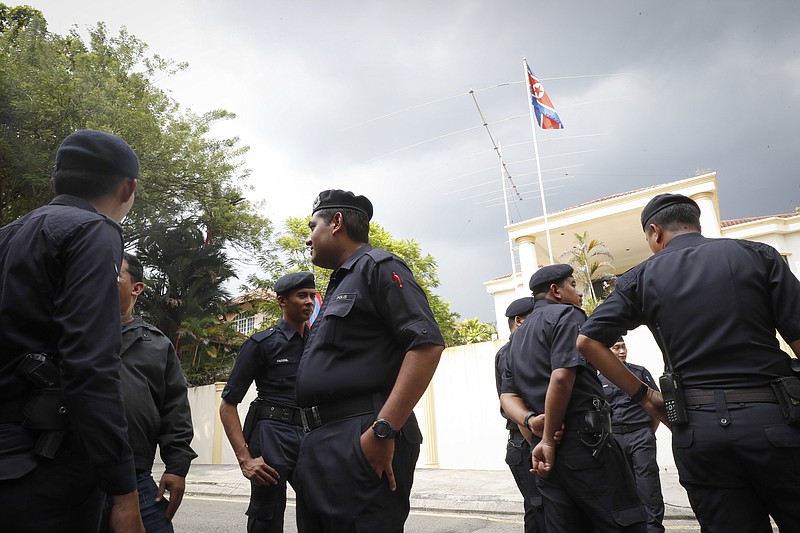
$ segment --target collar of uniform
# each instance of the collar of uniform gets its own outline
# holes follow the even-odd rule
[[[292,326],[281,317],[276,325],[276,326],[283,334],[287,340],[291,339],[294,335],[298,333],[293,326]]]
[[[92,204],[85,200],[71,195],[63,194],[55,197],[50,203],[52,205],[62,205],[74,207],[86,210],[92,212],[97,212]]]
[[[695,232],[681,234],[672,238],[664,249],[665,250],[671,251],[688,247],[694,246],[707,239],[699,233]]]
[[[552,305],[550,304],[559,305],[564,305],[554,301],[544,298],[540,300],[539,300],[534,303],[534,309],[540,308],[546,305]]]
[[[350,270],[352,267],[364,254],[373,249],[373,247],[369,244],[365,244],[354,252],[343,264],[337,271],[342,270]]]
[[[129,322],[125,324],[122,324],[122,332],[124,333],[131,330],[139,328],[144,326],[144,320],[139,316],[133,316],[133,319]]]

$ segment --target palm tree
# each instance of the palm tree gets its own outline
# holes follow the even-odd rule
[[[565,261],[573,267],[576,280],[583,286],[584,292],[588,294],[593,302],[598,300],[594,285],[598,281],[613,278],[613,257],[604,243],[595,239],[590,239],[586,231],[582,234],[575,234],[576,242],[573,247],[565,251],[559,256],[559,260]]]

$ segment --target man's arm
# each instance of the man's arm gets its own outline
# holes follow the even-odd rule
[[[638,392],[643,382],[638,378],[603,344],[580,333],[577,340],[577,346],[582,354],[597,370],[629,396],[632,396]],[[640,404],[647,412],[657,420],[663,422],[668,425],[663,399],[660,393],[649,387],[647,393]]]
[[[274,485],[278,483],[279,475],[275,469],[266,463],[261,456],[253,459],[245,440],[236,404],[230,403],[222,398],[220,409],[220,418],[227,437],[233,449],[242,472],[245,477],[258,485]]]
[[[165,471],[160,480],[156,500],[161,501],[165,491],[169,492],[169,502],[166,514],[168,520],[172,519],[180,506],[185,490],[185,479],[191,462],[197,455],[190,446],[193,436],[193,431],[187,384],[173,346],[168,340],[164,381],[165,385],[164,399],[160,412],[162,421],[158,440],[162,459],[165,464]]]
[[[403,426],[417,403],[427,388],[438,365],[444,346],[428,343],[416,346],[406,354],[393,389],[377,417],[388,420],[394,428],[398,429]],[[361,445],[367,459],[379,478],[386,472],[392,492],[397,488],[392,466],[395,443],[393,439],[378,439],[371,428],[361,434]]]
[[[547,414],[545,418],[544,430],[541,441],[534,449],[532,453],[533,471],[544,477],[548,476],[554,465],[556,458],[556,433],[563,425],[567,407],[571,398],[577,371],[573,366],[569,368],[559,368],[552,371],[548,388],[545,399],[545,410]]]
[[[524,419],[530,411],[522,398],[517,393],[511,392],[502,392],[500,396],[501,407],[508,418],[516,423],[524,438],[530,443],[532,439],[532,432],[526,428],[524,424]],[[543,415],[538,415],[529,419],[529,424],[532,429],[538,428],[538,432],[533,432],[540,437],[544,426]]]
[[[789,344],[793,351],[796,357],[800,357],[800,339],[797,340],[789,343]]]

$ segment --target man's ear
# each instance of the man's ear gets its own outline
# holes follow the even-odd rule
[[[138,180],[134,179],[129,179],[125,178],[118,186],[117,191],[118,198],[121,203],[124,204],[128,202],[134,193],[138,183]]]
[[[560,302],[561,298],[560,287],[557,283],[552,283],[549,288],[550,293],[553,297],[554,298]]]
[[[132,287],[131,293],[134,297],[138,297],[144,290],[146,285],[142,282],[135,282]]]
[[[331,220],[332,229],[332,233],[335,234],[340,231],[344,230],[343,219],[341,212],[336,212],[333,216]]]

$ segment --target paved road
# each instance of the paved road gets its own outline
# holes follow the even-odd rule
[[[218,533],[244,532],[246,528],[246,518],[244,514],[247,507],[247,499],[239,497],[195,496],[186,496],[174,521],[175,530],[179,533]],[[523,524],[521,515],[477,514],[450,512],[420,511],[412,511],[405,528],[409,533],[521,533]],[[695,520],[669,520],[664,523],[668,533],[697,533],[701,529]],[[285,531],[289,532],[296,531],[294,516],[294,507],[287,507]]]

